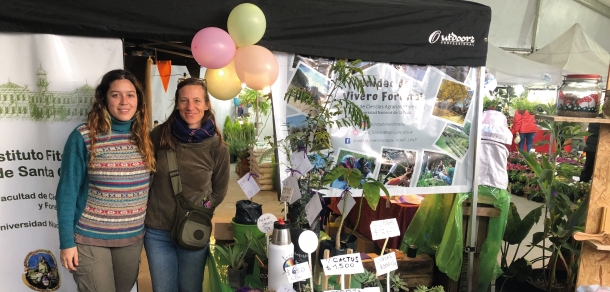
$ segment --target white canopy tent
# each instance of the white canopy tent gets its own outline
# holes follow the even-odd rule
[[[598,74],[602,76],[602,81],[605,82],[607,78],[610,61],[610,54],[601,46],[586,34],[578,23],[573,25],[570,29],[553,41],[539,50],[526,57],[527,59],[538,62],[555,66],[562,69],[563,74],[575,73],[584,74]]]
[[[498,84],[503,85],[543,86],[552,85],[560,85],[562,80],[561,69],[553,66],[532,61],[506,51],[493,45],[489,44],[486,66],[487,71],[494,75]]]

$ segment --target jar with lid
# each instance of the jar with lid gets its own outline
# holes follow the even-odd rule
[[[563,83],[559,89],[556,103],[557,111],[557,115],[564,116],[590,118],[594,118],[598,116],[600,104],[600,98],[603,90],[598,85],[601,80],[601,76],[594,74],[572,74],[564,76]]]

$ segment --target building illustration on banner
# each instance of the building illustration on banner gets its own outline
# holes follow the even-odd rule
[[[46,71],[41,66],[36,73],[37,80],[36,85],[36,90],[31,90],[28,85],[21,86],[9,81],[0,85],[0,119],[15,119],[39,121],[58,121],[81,120],[85,119],[94,96],[94,88],[86,84],[70,92],[54,91],[48,91],[49,84]]]
[[[48,250],[39,249],[28,253],[24,261],[24,268],[23,281],[26,286],[35,291],[57,291],[61,285],[60,275],[58,271],[57,262],[53,254]]]

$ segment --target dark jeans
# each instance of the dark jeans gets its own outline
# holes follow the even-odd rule
[[[205,267],[209,249],[209,245],[202,250],[194,251],[185,249],[177,245],[171,238],[171,232],[147,227],[144,242],[154,292],[201,292],[203,285]]]
[[[532,133],[521,133],[520,136],[521,139],[518,146],[520,147],[517,149],[523,149],[525,144],[527,147],[526,151],[529,152],[531,149],[533,144],[534,138],[536,133],[534,132]]]
[[[594,164],[596,156],[596,152],[585,151],[586,158],[584,166],[580,176],[580,181],[583,182],[588,182],[591,180],[594,168]]]

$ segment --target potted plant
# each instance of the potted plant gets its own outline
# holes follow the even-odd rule
[[[532,102],[531,102],[525,97],[519,97],[511,100],[511,106],[516,110],[525,111],[529,111],[531,115],[536,113],[535,109],[536,105],[536,104]]]
[[[389,276],[390,276],[390,290],[393,292],[402,292],[409,291],[409,289],[406,282],[401,278],[400,274],[396,271],[392,271]],[[388,289],[383,289],[386,290]]]
[[[296,87],[289,89],[285,96],[285,100],[302,103],[307,108],[305,125],[301,130],[289,129],[289,135],[280,143],[280,147],[287,155],[290,162],[290,153],[300,150],[314,155],[308,155],[310,161],[316,160],[316,170],[303,175],[299,181],[301,198],[290,206],[291,223],[298,228],[308,227],[304,210],[305,206],[312,198],[320,200],[320,191],[335,180],[341,177],[347,182],[343,190],[344,195],[349,193],[351,188],[362,188],[364,198],[372,209],[376,209],[382,189],[389,197],[387,190],[382,183],[372,178],[363,178],[362,173],[356,168],[348,168],[334,164],[331,158],[320,150],[331,149],[330,133],[326,130],[332,127],[342,128],[347,127],[366,129],[370,127],[370,119],[357,104],[347,99],[335,97],[338,92],[345,89],[349,89],[364,94],[364,88],[366,84],[376,84],[374,77],[364,75],[362,69],[357,66],[359,60],[349,62],[345,60],[338,60],[332,67],[334,78],[329,81],[330,85],[326,98],[322,99],[305,88]],[[344,215],[339,225],[334,246],[337,250],[341,250],[341,232],[345,217]],[[340,207],[345,211],[345,206]],[[336,254],[331,250],[331,254]]]
[[[230,145],[232,144],[235,139],[235,132],[233,128],[233,122],[230,116],[227,116],[224,123],[223,128],[223,133],[222,133],[224,141],[229,145],[230,158],[230,162],[233,163],[237,160],[237,155],[232,150]]]
[[[382,285],[377,276],[376,273],[369,271],[365,269],[363,273],[355,274],[354,274],[353,278],[358,282],[360,283],[362,288],[373,287],[382,287]]]
[[[500,266],[504,274],[495,282],[501,286],[500,292],[504,288],[505,284],[512,285],[514,279],[521,283],[525,282],[531,277],[532,271],[532,262],[524,258],[532,251],[535,246],[531,245],[528,251],[521,257],[516,260],[516,256],[523,241],[529,233],[534,225],[538,223],[541,216],[543,205],[530,211],[522,220],[519,214],[515,204],[511,201],[508,214],[506,227],[503,238],[503,245],[501,249],[501,262]],[[517,245],[517,246],[511,261],[508,263],[508,253],[510,245]]]
[[[490,99],[489,97],[485,96],[484,99],[484,107],[483,105],[484,110],[499,110],[500,102],[500,100],[498,99]]]
[[[242,119],[233,123],[229,117],[227,117],[224,127],[224,138],[229,147],[229,151],[231,156],[236,158],[241,163],[236,166],[236,171],[240,176],[250,171],[250,166],[248,158],[250,154],[249,151],[256,141],[256,133],[254,125]]]
[[[230,246],[216,246],[216,249],[220,254],[223,257],[229,262],[228,271],[228,276],[230,287],[236,289],[245,285],[246,268],[245,259],[250,246],[249,243],[243,244],[237,243]]]
[[[255,112],[260,112],[263,116],[267,116],[271,109],[271,103],[268,95],[262,95],[259,90],[258,92],[249,88],[244,88],[238,97],[240,101],[240,103],[247,107],[251,106]]]
[[[548,259],[548,270],[540,274],[545,287],[549,292],[552,286],[558,284],[557,273],[558,262],[562,263],[567,269],[567,275],[564,283],[567,291],[573,291],[578,268],[577,260],[580,250],[580,243],[573,240],[572,236],[573,232],[584,230],[588,205],[588,195],[581,200],[573,202],[566,192],[570,190],[569,184],[571,178],[565,178],[557,171],[558,158],[564,147],[579,138],[590,134],[582,131],[577,123],[567,122],[557,122],[550,120],[544,120],[539,123],[550,132],[553,141],[545,141],[552,150],[550,155],[541,157],[540,162],[530,153],[520,151],[526,162],[536,175],[537,181],[544,193],[546,202],[546,207],[544,215],[544,231],[533,234],[533,244],[543,249],[543,260]],[[547,106],[545,110],[552,114],[552,107]],[[550,246],[547,246],[547,238],[550,242]],[[547,258],[547,252],[551,252]]]
[[[419,285],[419,286],[418,285],[414,291],[415,292],[444,292],[444,290],[443,286],[437,286],[429,288],[425,287],[427,286]]]
[[[267,245],[265,237],[258,237],[253,236],[252,232],[248,230],[246,233],[246,239],[250,245],[250,249],[253,253],[255,257],[255,261],[259,267],[259,278],[264,287],[267,287],[268,283],[268,264]]]

